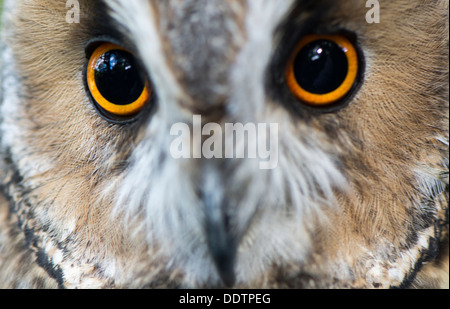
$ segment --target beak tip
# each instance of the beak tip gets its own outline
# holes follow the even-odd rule
[[[239,241],[236,231],[231,228],[229,218],[224,214],[223,209],[228,209],[224,205],[217,202],[210,202],[214,199],[209,198],[205,198],[205,211],[206,215],[205,228],[206,239],[208,248],[215,265],[217,271],[223,283],[227,287],[233,287],[236,281],[235,263]]]
[[[230,273],[227,273],[221,274],[221,278],[225,286],[225,287],[230,288],[234,286],[236,281],[236,277],[234,273],[234,272]]]
[[[208,243],[211,256],[214,262],[217,271],[223,283],[227,287],[233,287],[236,281],[235,268],[235,263],[237,251],[237,246],[233,238],[223,233],[218,234],[211,232],[210,234],[209,243]]]
[[[222,254],[213,254],[214,259],[217,270],[220,277],[224,285],[229,288],[234,286],[236,281],[236,277],[234,268],[235,252],[225,252]],[[231,251],[235,251],[233,250],[230,248]]]

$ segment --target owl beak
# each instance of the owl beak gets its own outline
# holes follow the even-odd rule
[[[216,207],[211,201],[205,200],[206,212],[206,231],[208,247],[218,272],[224,284],[228,287],[232,287],[235,283],[236,279],[234,265],[235,267],[235,260],[237,251],[238,241],[236,237],[234,237],[230,231],[229,225],[229,221],[226,215],[223,214],[222,209],[226,209],[226,207]]]

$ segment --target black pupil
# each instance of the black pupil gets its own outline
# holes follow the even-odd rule
[[[105,99],[112,103],[119,105],[127,105],[132,103],[138,99],[142,93],[145,86],[145,82],[141,75],[133,55],[125,51],[119,50],[112,50],[103,54],[98,60],[95,66],[95,81],[99,91]]]
[[[348,61],[345,53],[341,47],[333,41],[325,40],[319,40],[306,44],[298,54],[294,62],[294,74],[298,84],[305,90],[311,93],[318,94],[327,94],[337,89],[344,81],[348,73]]]

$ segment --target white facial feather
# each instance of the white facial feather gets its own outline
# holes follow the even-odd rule
[[[161,38],[157,33],[152,12],[145,1],[133,3],[126,1],[110,1],[109,5],[113,10],[113,15],[124,28],[130,31],[130,35],[143,57],[146,68],[151,76],[156,76],[155,85],[158,90],[158,110],[150,121],[143,137],[132,154],[130,169],[105,193],[117,192],[116,214],[122,213],[131,221],[144,213],[146,220],[139,225],[147,237],[151,246],[162,245],[162,252],[172,260],[172,265],[181,266],[186,274],[185,283],[189,285],[209,283],[216,284],[220,281],[205,242],[204,220],[205,206],[196,194],[199,188],[210,193],[216,201],[228,200],[234,212],[237,229],[245,232],[253,217],[261,212],[262,216],[255,224],[251,225],[241,247],[236,272],[240,281],[244,282],[255,278],[266,267],[280,256],[284,259],[301,260],[307,252],[310,241],[304,228],[312,215],[318,217],[323,209],[335,205],[333,189],[345,187],[345,179],[336,168],[331,158],[315,143],[306,144],[296,138],[297,130],[294,124],[282,126],[283,136],[279,146],[280,161],[279,168],[269,171],[262,171],[255,160],[241,159],[227,162],[232,173],[225,186],[223,179],[226,171],[220,170],[221,160],[177,160],[172,158],[169,152],[171,139],[168,124],[180,117],[179,96],[182,92],[167,66],[161,47]],[[283,118],[290,124],[289,115],[285,112],[273,115],[269,108],[264,86],[264,76],[272,54],[274,31],[291,7],[292,1],[280,3],[271,1],[249,1],[245,22],[247,39],[231,71],[232,95],[228,104],[231,119],[242,123],[253,122],[278,122]],[[276,235],[264,227],[267,220],[278,230]],[[295,206],[294,217],[288,217],[286,207],[290,204]],[[302,158],[296,165],[294,157]],[[202,177],[197,176],[196,170],[201,171]],[[241,192],[242,187],[246,187],[245,192]]]
[[[247,1],[248,11],[245,20],[246,38],[246,42],[236,59],[236,63],[231,73],[230,79],[234,90],[230,99],[229,112],[235,115],[240,115],[241,121],[245,123],[246,121],[257,122],[257,117],[263,113],[266,100],[264,82],[267,67],[273,52],[273,36],[276,28],[292,7],[294,0],[278,2],[270,1]]]

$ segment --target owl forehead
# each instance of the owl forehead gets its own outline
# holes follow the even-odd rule
[[[112,10],[112,16],[125,28],[125,33],[141,53],[141,57],[152,67],[159,66],[153,63],[164,61],[160,69],[171,74],[171,81],[176,83],[184,97],[189,96],[198,108],[222,105],[233,91],[230,81],[237,66],[254,62],[258,59],[260,66],[264,67],[267,63],[267,52],[272,50],[270,44],[274,30],[294,1],[284,1],[281,3],[272,1],[204,0],[183,0],[157,1],[139,0],[132,4],[124,0],[113,0],[106,2]],[[241,56],[243,52],[248,59],[243,60]],[[248,50],[247,45],[251,45],[252,50]],[[147,35],[150,31],[154,35]]]
[[[228,84],[229,71],[243,42],[244,32],[244,2],[216,0],[201,0],[199,1],[171,1],[155,3],[155,11],[161,21],[158,25],[161,37],[165,38],[164,50],[177,78],[196,102],[202,101],[206,104],[220,104],[229,91]]]

